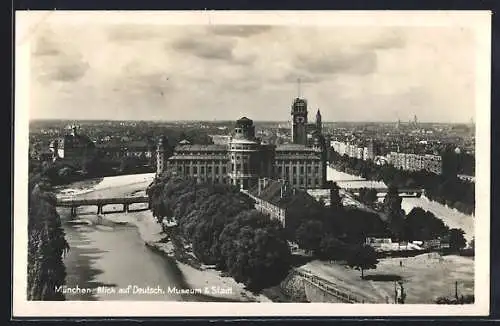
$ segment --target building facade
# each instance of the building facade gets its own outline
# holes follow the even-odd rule
[[[54,160],[63,160],[76,166],[80,166],[83,160],[91,158],[96,155],[96,146],[87,136],[79,133],[77,126],[71,126],[71,132],[54,140],[50,144],[49,149],[52,154]]]
[[[344,142],[336,140],[330,141],[330,145],[340,156],[346,155],[350,157],[359,159],[364,160],[374,160],[376,155],[375,147],[374,142],[370,140],[366,142],[365,146],[357,144],[353,144],[349,142]]]
[[[235,122],[233,133],[226,144],[200,145],[193,144],[176,146],[170,153],[167,149],[168,145],[163,138],[158,144],[157,153],[157,175],[166,170],[183,176],[195,178],[199,182],[204,182],[236,185],[243,189],[249,189],[257,185],[260,178],[280,179],[294,187],[308,189],[324,188],[326,181],[326,150],[322,136],[317,130],[314,134],[312,144],[308,145],[306,125],[307,125],[307,112],[305,99],[296,99],[292,108],[292,114],[302,119],[294,119],[292,126],[292,144],[280,145],[264,144],[255,135],[255,127],[251,119],[243,117]]]
[[[286,225],[286,208],[281,201],[284,197],[288,195],[287,185],[285,181],[281,179],[275,180],[264,178],[259,178],[256,186],[247,190],[242,191],[255,201],[255,209],[267,215],[269,215],[270,219],[279,221],[284,228]]]
[[[441,156],[428,154],[422,155],[410,153],[394,152],[389,153],[389,164],[393,165],[394,167],[402,170],[411,171],[419,171],[424,170],[436,174],[442,174],[442,160]]]

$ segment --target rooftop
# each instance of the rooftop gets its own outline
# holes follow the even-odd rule
[[[174,155],[168,158],[170,160],[211,160],[209,159],[216,160],[225,160],[229,161],[228,160],[227,154],[226,156],[224,152],[219,154],[205,155]]]
[[[249,193],[254,196],[281,208],[294,210],[294,207],[303,207],[304,204],[309,202],[310,203],[317,204],[317,201],[310,195],[307,192],[300,189],[297,189],[285,184],[280,180],[268,179],[268,184],[265,188],[261,189],[260,196],[258,193],[258,185],[250,189],[249,188]],[[286,191],[285,189],[286,194],[282,197],[281,190],[282,185],[285,185]]]
[[[241,138],[232,138],[229,142],[229,143],[234,144],[258,144],[258,141],[254,140],[252,140]]]
[[[316,151],[312,148],[305,145],[299,144],[282,144],[284,145],[279,145],[276,147],[276,151],[299,151],[310,152],[314,152]]]
[[[275,205],[280,206],[281,199],[281,188],[283,184],[281,181],[275,180],[270,179],[267,186],[263,189],[262,189],[260,195],[258,190],[259,186],[257,185],[249,190],[250,194],[265,201],[269,202]]]
[[[192,145],[181,145],[176,147],[175,150],[177,152],[205,152],[222,151],[226,152],[227,151],[227,147],[226,145],[214,144],[206,145],[194,144]]]
[[[119,143],[113,142],[109,142],[97,144],[97,147],[100,148],[106,149],[107,148],[130,148],[128,149],[135,148],[139,148],[143,149],[155,147],[153,143],[149,143],[146,141],[142,141],[138,140],[136,141],[127,142]]]

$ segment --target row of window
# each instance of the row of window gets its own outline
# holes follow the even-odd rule
[[[312,155],[312,159],[307,158],[299,158],[297,157],[296,161],[299,162],[304,162],[310,161],[308,162],[317,161],[319,158],[319,154],[313,148],[308,151],[295,152],[291,151],[290,152],[282,151],[276,152],[276,156],[304,156],[311,157]],[[279,161],[279,160],[280,159],[276,160]]]
[[[203,164],[209,164],[226,165],[228,162],[228,160],[220,160],[212,159],[214,160],[208,159],[210,160],[171,160],[172,164],[177,164],[196,165]],[[315,165],[320,166],[321,162],[318,160],[276,160],[275,163],[276,166],[287,165],[299,165],[297,166],[304,165],[304,166],[311,165]],[[247,155],[231,155],[231,159],[233,162],[236,158],[236,161],[244,160],[248,160],[249,156]]]
[[[319,174],[319,166],[314,166],[314,170],[312,166],[306,166],[308,167],[300,166],[297,170],[297,166],[292,166],[292,174],[296,175],[299,170],[299,174],[304,174],[306,170],[308,175],[312,173],[317,174]],[[286,166],[283,168],[282,166],[278,166],[277,169],[278,174],[281,175],[283,174],[283,170],[285,175],[289,175],[290,173],[290,166]]]
[[[228,163],[228,161],[227,159],[219,160],[215,159],[199,160],[187,159],[189,160],[181,160],[175,159],[177,160],[168,160],[171,162],[175,164],[198,165],[196,164],[224,164],[224,165]]]
[[[186,169],[185,173],[194,177],[198,177],[198,182],[209,182],[225,184],[227,183],[231,183],[231,181],[225,174],[224,176],[225,170],[222,175],[218,175],[218,172],[216,172],[216,175],[212,177],[203,175],[204,172],[200,171],[200,176],[195,166],[193,170]],[[316,186],[320,185],[320,180],[318,177],[314,178],[307,178],[301,177],[291,178],[289,181],[287,177],[283,178],[288,181],[291,185],[304,187],[307,186],[311,187],[312,186]],[[238,179],[232,183],[239,186],[241,181]],[[246,181],[248,180],[243,180],[244,186],[247,186]],[[183,172],[180,168],[179,171],[181,173]]]
[[[212,174],[212,170],[216,175],[220,173],[225,174],[227,173],[227,167],[225,166],[221,166],[223,167],[216,166],[212,168],[211,166],[207,166],[206,169],[205,168],[205,166],[201,166],[200,165],[199,170],[197,166],[191,166],[193,167],[188,166],[184,168],[186,169],[184,171],[182,166],[178,166],[177,170],[181,173],[184,172],[188,174],[198,174],[198,170],[201,175],[206,173],[207,174]]]
[[[227,173],[227,165],[217,166],[186,166],[178,165],[177,170],[182,173],[184,168],[187,174],[193,173],[195,174],[199,172],[204,175],[205,173],[210,174],[213,172],[216,174],[223,173],[223,174]],[[320,172],[320,167],[316,165],[314,166],[309,165],[307,166],[291,166],[293,167],[287,166],[284,167],[280,166],[276,167],[278,175],[289,175],[291,170],[294,175],[298,173],[301,174],[312,174],[310,173],[319,174]],[[234,163],[231,165],[232,171],[247,173],[249,172],[249,167],[248,163],[244,162],[243,164],[239,163]]]
[[[244,155],[240,156],[238,155],[234,156],[236,155],[231,155],[231,160],[234,161],[236,157],[237,162],[238,161],[241,159],[246,160],[248,160],[249,156],[248,155]]]
[[[221,156],[226,154],[225,152],[221,153],[220,151],[218,152],[193,151],[189,151],[183,152],[185,151],[178,151],[180,152],[175,152],[174,155],[175,155],[183,156],[181,155],[189,156],[201,156],[212,155]]]
[[[248,150],[255,149],[255,146],[249,145],[230,145],[230,149],[233,150]]]
[[[232,171],[238,172],[247,173],[249,172],[248,165],[247,163],[239,164],[241,163],[233,163],[232,166]]]
[[[305,178],[301,177],[299,178],[291,178],[291,180],[289,180],[290,184],[296,186],[305,186],[320,185],[320,183],[319,178]],[[306,181],[307,183],[307,184],[305,183]],[[314,180],[314,184],[313,182]]]

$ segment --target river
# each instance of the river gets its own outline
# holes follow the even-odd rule
[[[434,201],[430,200],[424,196],[418,198],[414,197],[402,199],[402,209],[407,213],[411,211],[414,207],[420,207],[425,210],[431,212],[439,218],[443,220],[443,222],[451,228],[459,228],[464,230],[466,240],[469,241],[474,237],[474,216],[465,214]],[[336,181],[340,184],[343,182],[356,180],[356,182],[362,183],[364,179],[361,177],[338,171],[330,167],[327,167],[327,180]],[[365,185],[369,187],[369,182]],[[360,188],[364,185],[360,184]]]
[[[151,250],[144,243],[136,226],[132,223],[120,224],[114,223],[104,217],[104,221],[98,220],[93,208],[81,208],[76,219],[90,224],[74,224],[67,208],[58,208],[62,223],[70,249],[64,258],[64,263],[66,267],[66,285],[68,289],[73,289],[73,293],[65,292],[66,300],[99,300],[166,301],[238,301],[233,299],[209,296],[202,294],[169,293],[169,287],[186,290],[190,289],[183,274],[174,260]],[[70,186],[58,192],[63,194],[71,193],[73,198],[87,198],[111,195],[128,195],[132,192],[143,190],[148,183],[148,179],[142,182],[125,182],[120,185],[90,189],[69,190]],[[118,217],[126,221],[131,219],[134,213],[113,213],[113,221]]]

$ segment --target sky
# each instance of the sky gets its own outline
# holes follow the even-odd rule
[[[167,18],[163,23],[128,20],[59,20],[50,15],[38,20],[29,34],[30,54],[30,119],[201,120],[232,120],[245,116],[255,120],[290,121],[290,107],[298,92],[297,78],[301,80],[300,94],[308,100],[310,122],[314,119],[317,109],[321,110],[324,121],[408,121],[416,115],[421,122],[469,122],[475,113],[475,34],[468,28],[411,26],[385,26],[265,25],[171,24]]]

